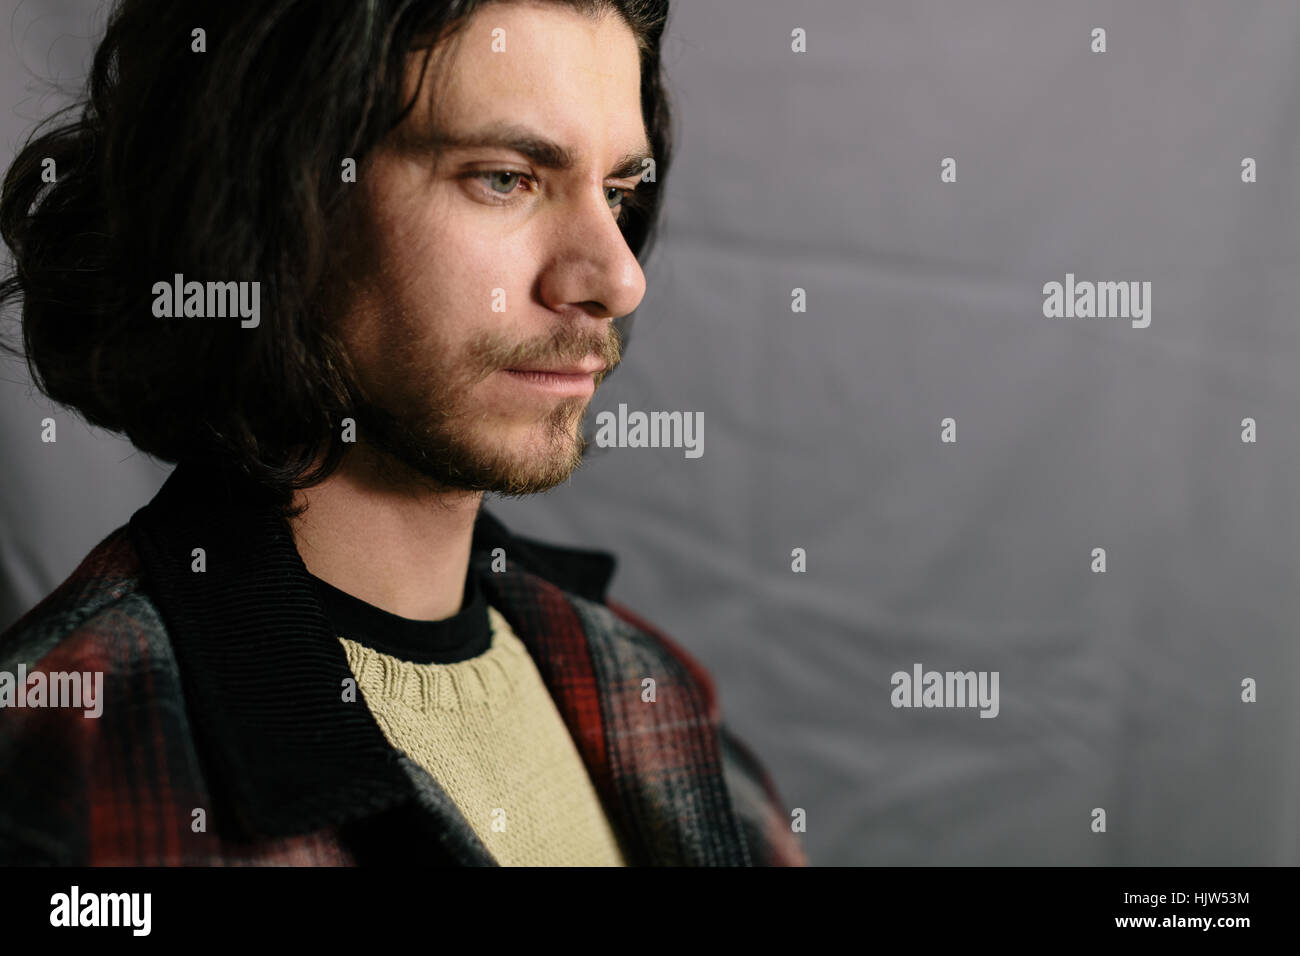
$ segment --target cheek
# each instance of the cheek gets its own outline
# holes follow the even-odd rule
[[[383,190],[373,185],[363,197],[369,208],[366,226],[357,239],[359,258],[365,261],[364,295],[367,305],[354,324],[356,346],[371,358],[371,364],[403,360],[427,368],[453,363],[467,341],[483,332],[505,333],[510,327],[523,326],[538,273],[539,257],[527,223],[510,211],[477,204],[457,195],[455,183],[400,183],[389,177]]]
[[[505,327],[521,323],[520,317],[527,315],[537,272],[535,261],[520,233],[503,235],[499,228],[486,229],[481,217],[463,216],[447,230],[438,234],[436,249],[425,261],[424,274],[419,277],[420,287],[433,292],[433,297],[456,317],[456,321],[478,326]]]

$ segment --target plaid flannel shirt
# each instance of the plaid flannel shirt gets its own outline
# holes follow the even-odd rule
[[[152,501],[100,543],[64,583],[0,637],[0,672],[103,672],[101,716],[66,707],[0,707],[0,863],[71,865],[498,865],[437,780],[385,738],[363,700],[343,700],[351,670],[317,600],[285,520],[241,491],[241,483],[183,462]],[[551,546],[512,534],[480,508],[470,555],[488,597],[528,648],[581,755],[630,865],[807,865],[786,808],[763,766],[722,722],[713,682],[705,670],[667,636],[605,596],[615,559],[604,552]],[[495,548],[504,548],[506,571],[491,571]],[[642,681],[654,678],[656,700],[642,701]]]

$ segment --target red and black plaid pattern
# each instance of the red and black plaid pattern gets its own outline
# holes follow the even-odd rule
[[[221,634],[202,634],[202,623],[168,611],[182,594],[167,583],[189,557],[186,541],[159,534],[150,547],[175,556],[173,571],[162,558],[144,556],[126,525],[109,535],[57,589],[0,637],[0,671],[102,672],[103,714],[95,719],[74,708],[0,708],[0,863],[76,865],[349,865],[373,861],[495,865],[435,780],[399,752],[369,754],[386,773],[322,789],[338,796],[313,802],[309,822],[259,816],[255,808],[277,806],[277,761],[309,758],[275,754],[275,740],[261,741],[268,758],[235,764],[219,759],[226,726],[258,724],[256,707],[293,707],[293,699],[265,701],[210,691],[186,654],[178,654],[177,628],[212,651]],[[513,552],[532,556],[534,567],[508,561],[509,570],[493,574],[487,550],[476,547],[474,558],[489,597],[531,652],[633,865],[807,865],[773,781],[752,753],[723,724],[712,679],[686,651],[626,608],[569,590],[544,577],[536,555],[560,552],[520,544]],[[207,580],[175,577],[190,587],[231,588],[229,600],[249,602],[239,618],[283,629],[288,615],[272,587],[244,585],[218,574]],[[371,750],[389,746],[354,710],[347,713],[351,735],[332,731],[333,711],[312,710],[322,741],[362,739]],[[279,668],[286,692],[292,694],[294,658],[270,648],[255,666]],[[340,652],[313,662],[328,681],[348,673]],[[267,543],[242,530],[247,547],[288,554],[283,539]],[[252,646],[276,643],[271,629]],[[225,781],[235,765],[246,780]]]

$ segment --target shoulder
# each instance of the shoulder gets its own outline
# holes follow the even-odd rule
[[[96,815],[107,805],[125,814],[149,804],[153,773],[169,772],[171,783],[184,785],[193,766],[188,749],[175,735],[185,730],[179,675],[159,610],[141,585],[140,565],[125,526],[110,533],[60,586],[0,636],[0,778],[8,781],[0,794],[0,862],[74,862],[93,858],[91,835],[104,829]],[[150,739],[158,745],[147,754],[140,748]],[[174,763],[163,772],[158,761]]]
[[[0,665],[9,670],[19,662],[31,666],[57,662],[111,665],[130,644],[137,655],[165,649],[165,632],[157,607],[141,586],[140,561],[125,525],[115,530],[92,549],[66,580],[0,636]]]
[[[706,668],[682,646],[649,621],[617,602],[610,601],[607,605],[614,614],[652,639],[690,674],[706,700],[710,722],[715,728],[722,776],[734,809],[744,830],[754,864],[765,866],[805,866],[809,863],[802,845],[790,827],[788,810],[769,771],[754,751],[737,735],[723,718],[715,683]]]
[[[140,562],[126,526],[122,525],[92,549],[67,579],[0,635],[0,663],[6,666],[21,662],[33,665],[51,656],[62,659],[82,658],[94,663],[95,649],[108,650],[123,630],[144,629],[143,637],[162,628],[159,614],[140,586]]]
[[[701,662],[660,628],[619,602],[608,599],[606,606],[619,619],[635,628],[653,640],[665,654],[679,665],[689,676],[699,689],[707,705],[707,711],[710,722],[721,724],[721,716],[716,687],[712,676]]]

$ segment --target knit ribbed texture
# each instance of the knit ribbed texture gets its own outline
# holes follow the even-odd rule
[[[396,658],[343,637],[339,638],[363,696],[388,740],[427,770],[446,791],[487,848],[502,866],[620,866],[626,863],[577,748],[526,647],[495,608],[488,607],[493,645],[477,657],[450,664],[422,664]]]

